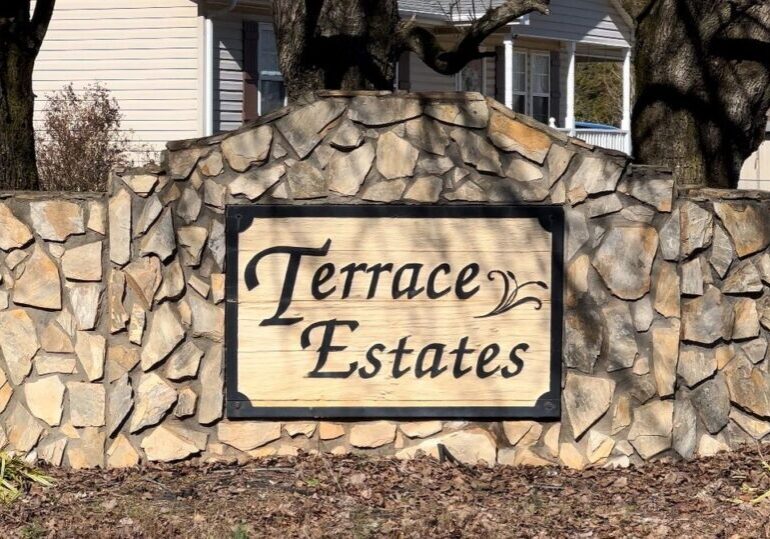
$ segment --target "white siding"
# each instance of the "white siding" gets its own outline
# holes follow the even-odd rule
[[[73,81],[76,91],[93,82],[102,82],[117,100],[124,117],[122,128],[133,131],[132,138],[136,147],[148,146],[154,150],[162,149],[167,141],[199,136],[198,59],[198,25],[196,4],[189,0],[58,0],[51,23],[35,67],[33,85],[36,96],[36,125],[40,125],[41,112],[46,106],[47,94]]]
[[[758,150],[747,159],[742,168],[740,178],[739,188],[746,189],[757,189],[770,190],[770,139],[761,144]]]
[[[427,91],[456,91],[456,81],[455,76],[449,76],[440,74],[429,67],[417,57],[414,53],[410,53],[410,91],[416,92]],[[495,97],[495,63],[494,58],[485,58],[486,80],[485,94],[492,97]]]
[[[213,23],[214,29],[215,55],[214,76],[214,132],[230,131],[242,126],[243,113],[243,21],[236,15],[231,15],[224,19],[214,19]]]
[[[549,8],[552,12],[546,16],[534,13],[529,16],[529,24],[516,25],[512,27],[515,34],[521,36],[529,36],[621,47],[627,47],[632,40],[631,31],[626,22],[610,0],[551,0]]]

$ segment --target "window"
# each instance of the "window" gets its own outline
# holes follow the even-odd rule
[[[513,54],[513,92],[512,109],[517,112],[528,114],[529,110],[527,99],[527,61],[528,57],[527,53],[514,51]]]
[[[543,123],[548,123],[550,112],[550,54],[545,52],[514,51],[512,59],[512,110],[529,115]]]
[[[542,123],[548,124],[550,111],[550,55],[546,53],[531,53],[531,103],[530,115]]]
[[[286,101],[285,87],[278,63],[278,57],[274,29],[271,23],[259,23],[258,46],[258,111],[259,115],[267,114],[285,105]]]
[[[459,91],[469,91],[485,93],[485,77],[486,79],[485,67],[483,59],[476,59],[467,64],[456,76],[456,89]]]

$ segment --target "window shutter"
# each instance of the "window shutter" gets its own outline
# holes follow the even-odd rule
[[[402,53],[398,62],[398,90],[410,91],[411,87],[410,75],[411,61],[411,53],[408,51]]]
[[[504,47],[500,46],[495,48],[496,57],[495,55],[495,99],[501,103],[505,104],[505,68]]]
[[[259,22],[243,21],[243,28],[244,63],[243,68],[243,118],[244,122],[256,119],[258,116],[258,86],[259,80],[258,57],[258,48]]]

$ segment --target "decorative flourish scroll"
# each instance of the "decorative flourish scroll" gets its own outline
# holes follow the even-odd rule
[[[486,318],[502,314],[518,306],[529,303],[533,303],[536,311],[542,309],[542,301],[538,298],[534,296],[524,296],[518,299],[517,298],[521,290],[529,286],[537,286],[543,289],[548,289],[548,285],[542,281],[529,281],[519,284],[513,272],[509,271],[496,270],[492,270],[486,275],[490,281],[494,281],[496,275],[501,276],[503,281],[503,293],[500,301],[496,307],[486,314],[474,317],[475,318]]]

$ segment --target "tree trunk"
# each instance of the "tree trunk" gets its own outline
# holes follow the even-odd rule
[[[35,54],[21,48],[15,44],[6,42],[0,46],[0,185],[3,189],[24,190],[39,190],[39,180],[36,167],[34,130],[33,125],[34,99],[32,87],[32,76]]]
[[[516,18],[533,11],[548,14],[548,0],[508,0],[488,9],[483,15],[460,28],[456,45],[447,47],[429,30],[418,26],[414,22],[399,19],[398,0],[273,0],[273,16],[276,33],[279,61],[289,100],[294,101],[317,90],[326,89],[359,90],[393,90],[397,60],[404,51],[412,51],[428,66],[445,75],[455,74],[470,61],[495,54],[481,51],[479,47],[488,36]]]
[[[295,100],[313,91],[322,89],[363,90],[393,90],[396,62],[399,54],[393,38],[398,20],[398,0],[341,0],[312,2],[293,0],[274,0],[273,8],[280,65],[289,100]]]
[[[634,155],[640,163],[669,166],[680,185],[704,185],[727,188],[737,186],[742,164],[764,139],[767,111],[770,106],[770,50],[768,46],[770,11],[765,2],[737,1],[735,6],[727,2],[695,0],[660,0],[651,2],[637,17],[634,66],[636,85],[636,98],[632,121]]]

